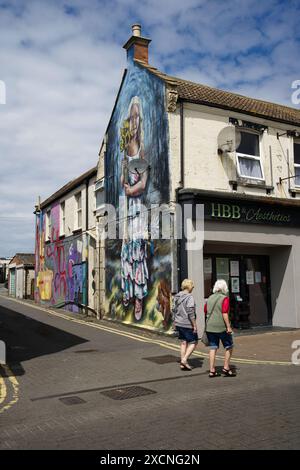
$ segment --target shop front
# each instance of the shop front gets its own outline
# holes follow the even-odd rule
[[[206,299],[212,292],[213,284],[219,279],[225,279],[229,288],[231,309],[230,314],[233,326],[239,328],[246,328],[256,325],[264,325],[271,324],[272,317],[271,308],[271,290],[269,268],[269,257],[260,255],[231,255],[207,253],[205,249],[203,261],[204,293]]]
[[[200,309],[211,292],[216,279],[225,279],[229,288],[231,310],[230,314],[233,325],[237,328],[246,328],[262,325],[271,325],[285,327],[300,327],[299,295],[300,275],[300,208],[299,201],[285,201],[273,198],[257,198],[238,194],[232,195],[192,190],[180,190],[179,195],[180,204],[204,205],[204,243],[198,250],[186,251],[186,240],[179,241],[179,281],[186,277],[192,278],[195,283],[195,297]]]

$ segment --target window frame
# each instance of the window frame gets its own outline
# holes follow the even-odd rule
[[[51,209],[48,209],[46,212],[46,241],[52,240],[51,239]]]
[[[300,168],[300,163],[295,163],[295,145],[299,145],[300,148],[300,140],[296,139],[294,139],[293,142],[293,161],[294,165],[295,181],[295,186],[296,188],[300,188],[300,182],[298,185],[296,182],[296,168]],[[299,177],[300,179],[300,176]]]
[[[258,136],[258,140],[259,156],[241,153],[236,151],[235,153],[236,155],[236,160],[238,175],[241,178],[245,179],[249,179],[263,182],[264,180],[265,182],[265,176],[262,161],[262,134],[261,134],[250,129],[249,130],[244,128],[236,128],[241,132],[252,134]],[[239,157],[258,161],[260,162],[260,167],[262,176],[261,178],[257,177],[250,176],[242,174],[240,166]]]
[[[66,216],[65,212],[66,208],[65,200],[60,202],[60,236],[64,236],[65,234],[66,225],[65,224],[66,220]]]
[[[82,213],[82,191],[78,191],[74,196],[75,196],[75,205],[76,203],[75,212],[75,230],[83,229],[82,228],[82,220],[83,222]],[[81,225],[79,225],[79,214],[81,214]],[[80,202],[80,208],[79,205],[79,200]]]

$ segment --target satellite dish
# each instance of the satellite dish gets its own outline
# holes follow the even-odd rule
[[[236,126],[227,126],[221,130],[218,136],[218,153],[219,155],[223,155],[231,152],[235,152],[236,150],[239,146],[241,142],[241,134],[239,130],[234,127]]]
[[[143,173],[149,168],[149,164],[148,163],[145,159],[139,158],[135,159],[132,159],[132,160],[128,162],[128,171],[132,172],[130,173],[138,174],[138,175]]]

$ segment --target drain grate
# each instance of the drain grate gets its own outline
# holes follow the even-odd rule
[[[70,396],[72,397],[67,397],[59,398],[60,401],[66,405],[74,405],[79,404],[86,403],[86,401],[77,396]]]
[[[104,395],[115,400],[124,400],[142,396],[158,393],[156,391],[148,389],[143,387],[137,386],[131,386],[129,387],[121,388],[117,389],[113,389],[101,392]]]
[[[164,364],[171,363],[180,362],[180,360],[177,356],[171,355],[164,355],[162,356],[147,357],[142,359],[147,360],[153,362],[157,364]]]

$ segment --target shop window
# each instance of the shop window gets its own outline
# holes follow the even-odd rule
[[[213,280],[213,272],[212,257],[204,257],[204,297],[207,298],[212,294]]]
[[[296,141],[295,143],[294,141],[294,161],[295,179],[295,184],[296,186],[300,186],[300,141]]]
[[[239,146],[236,151],[238,173],[240,177],[249,178],[259,180],[264,180],[263,172],[260,155],[260,138],[258,134],[251,132],[247,132],[240,130],[241,137],[241,141]]]

